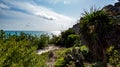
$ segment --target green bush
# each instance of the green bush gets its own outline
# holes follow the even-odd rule
[[[57,67],[66,67],[66,63],[65,65],[66,61],[65,62],[64,58],[60,57],[62,58],[60,58],[56,61],[54,66]]]
[[[46,62],[48,59],[48,52],[46,53],[44,53],[39,56],[38,59],[40,59],[39,62],[40,65],[36,67],[47,67]]]
[[[84,57],[84,60],[87,61],[92,61],[94,59],[92,59],[89,51],[87,46],[83,45],[82,46],[81,44],[80,49]]]
[[[64,67],[73,66],[84,67],[83,61],[84,59],[84,57],[79,47],[73,47],[75,48],[70,48],[66,49],[64,53],[66,54],[61,58],[57,60],[55,65],[57,65],[57,67]]]
[[[47,54],[38,56],[36,53],[37,47],[38,49],[37,45],[38,47],[39,45],[39,49],[41,47],[45,47],[43,46],[48,43],[49,37],[46,35],[42,35],[39,37],[33,36],[29,34],[21,33],[19,35],[15,34],[14,35],[6,34],[2,29],[0,32],[0,67],[45,67],[45,63],[47,59]]]
[[[83,17],[81,17],[80,22],[80,31],[81,35],[82,39],[81,37],[82,41],[81,39],[82,43],[83,43],[87,45],[89,49],[92,54],[93,57],[94,55],[94,59],[97,61],[102,61],[104,63],[107,63],[106,49],[111,45],[107,42],[110,41],[110,37],[107,35],[111,33],[109,32],[112,32],[113,26],[112,27],[113,23],[112,21],[109,17],[104,11],[95,9],[93,8],[92,7],[90,12],[85,11],[83,14]],[[108,64],[104,65],[106,66]]]
[[[22,43],[22,41],[20,42],[15,42],[7,41],[5,42],[1,42],[0,45],[0,67],[9,67],[7,66],[12,67],[35,67],[39,65],[40,65],[39,62],[38,55],[37,57],[35,50],[36,52],[36,47],[31,46],[33,47],[26,45],[29,43],[25,42],[27,43]]]
[[[102,62],[95,62],[95,63],[90,65],[90,67],[104,67]]]
[[[74,33],[76,32],[71,28],[69,28],[69,29],[61,33],[61,36],[58,37],[55,44],[59,46],[66,47],[70,47],[74,46],[76,40],[80,40],[80,36]]]
[[[115,67],[120,67],[120,51],[119,51],[115,49],[114,50],[114,46],[112,46],[107,50],[108,62]]]
[[[64,46],[63,43],[62,37],[60,36],[59,36],[55,43],[55,45],[60,46]]]
[[[79,36],[74,34],[70,34],[70,36],[69,34],[67,38],[66,42],[67,40],[66,47],[70,47],[74,45],[76,40],[79,40],[80,37]]]
[[[48,45],[49,41],[49,36],[45,34],[44,34],[40,36],[37,42],[38,49],[42,48]]]
[[[60,36],[52,35],[52,37],[49,41],[49,44],[55,44],[59,37]]]

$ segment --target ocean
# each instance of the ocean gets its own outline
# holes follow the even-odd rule
[[[54,34],[52,35],[58,35],[56,36],[60,35],[61,32],[59,31],[5,31],[6,34],[11,34],[12,35],[17,34],[18,35],[22,32],[27,33],[25,34],[30,34],[34,36],[34,35],[39,36],[42,34],[46,34],[50,35]]]

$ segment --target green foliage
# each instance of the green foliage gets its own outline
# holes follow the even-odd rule
[[[38,59],[40,59],[39,63],[40,65],[36,67],[47,67],[46,62],[48,59],[48,52],[46,53],[44,53],[39,56]]]
[[[54,66],[57,67],[68,67],[65,59],[66,53],[68,51],[72,49],[70,48],[64,49],[66,48],[61,48],[59,49],[56,51],[55,50],[55,54],[56,54],[58,59],[56,61]]]
[[[62,58],[60,58],[56,61],[54,66],[57,67],[65,67],[67,65],[65,63],[67,62],[63,59],[65,58],[60,57]]]
[[[56,45],[62,46],[65,47],[70,47],[74,45],[76,40],[80,40],[80,38],[78,34],[77,36],[72,28],[69,28],[69,29],[61,33],[61,36],[59,36],[57,42],[56,40]]]
[[[29,34],[26,34],[22,32],[21,31],[20,35],[14,34],[15,35],[6,34],[2,29],[0,32],[0,67],[40,67],[38,66],[43,67],[45,67],[45,63],[47,59],[47,54],[46,54],[39,56],[36,54],[36,49],[46,46],[45,44],[47,44],[49,39],[49,36],[45,35],[41,35],[40,37],[33,36]]]
[[[88,54],[88,50],[87,46],[83,45],[84,46],[80,46],[80,49],[83,53],[85,50]]]
[[[82,42],[77,40],[75,43],[74,47],[79,47],[79,48],[81,51],[84,57],[84,61],[87,62],[95,62],[95,59],[92,57],[94,57],[91,52],[90,52],[88,47],[86,45],[82,45],[81,43]]]
[[[108,42],[110,40],[106,37],[112,30],[112,24],[111,20],[107,14],[101,10],[96,10],[96,9],[90,12],[86,12],[86,10],[84,15],[80,20],[80,29],[82,40],[88,47],[90,51],[94,57],[95,60],[97,61],[101,61],[106,63],[106,56],[105,52],[106,54],[106,49],[110,46]]]
[[[55,43],[55,45],[59,46],[63,46],[63,41],[61,36],[59,36]]]
[[[84,59],[84,57],[79,47],[75,47],[73,48],[69,48],[65,50],[66,51],[62,53],[65,54],[65,55],[61,57],[61,58],[57,60],[55,65],[57,65],[57,67],[64,67],[75,66],[76,67],[76,66],[80,67],[84,67],[83,61]]]
[[[102,62],[95,62],[93,65],[92,63],[90,67],[104,67]]]
[[[69,29],[61,33],[61,35],[57,41],[56,44],[61,46],[70,47],[68,40],[68,36],[72,34],[75,34],[74,30],[71,28],[69,28]]]
[[[75,40],[74,43],[74,47],[80,47],[81,45],[81,41],[79,40]]]
[[[31,46],[27,45],[30,43],[26,41],[21,42],[23,41],[18,42],[12,41],[7,41],[5,42],[1,42],[0,45],[0,63],[1,67],[9,67],[7,66],[14,67],[19,67],[17,66],[22,67],[33,67],[34,66],[35,67],[41,64],[38,63],[39,61],[38,57],[35,52],[36,48],[36,47]]]
[[[80,37],[79,36],[74,34],[69,34],[71,35],[68,35],[67,39],[67,43],[66,47],[73,46],[76,40],[79,40]]]
[[[84,57],[80,49],[78,48],[80,47],[76,47],[74,48],[70,49],[72,50],[66,51],[65,61],[66,60],[69,65],[69,62],[72,61],[76,64],[75,65],[83,66],[84,67],[83,63]]]
[[[5,39],[5,32],[2,30],[0,30],[0,40]]]
[[[108,58],[108,62],[115,67],[119,67],[120,65],[120,51],[119,51],[115,49],[114,50],[114,46],[111,46],[107,51]]]
[[[59,36],[53,35],[52,34],[52,38],[49,40],[49,44],[56,44],[56,43],[59,38]]]
[[[40,36],[38,40],[38,44],[37,42],[38,46],[38,49],[42,48],[48,45],[49,40],[49,36],[45,34],[44,34]]]
[[[69,28],[69,29],[61,33],[62,37],[62,38],[67,39],[67,37],[71,34],[75,34],[74,30],[71,28]]]

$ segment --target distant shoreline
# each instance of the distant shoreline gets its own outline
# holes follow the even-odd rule
[[[22,32],[26,34],[36,35],[39,36],[43,34],[52,35],[58,35],[56,36],[60,35],[61,32],[59,31],[28,31],[22,30],[24,31],[14,30],[4,30],[6,34],[11,34],[12,35],[17,34],[18,35]]]

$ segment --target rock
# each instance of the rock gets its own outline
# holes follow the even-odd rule
[[[117,45],[115,46],[118,50],[119,49],[120,52],[120,2],[116,2],[118,3],[115,3],[115,5],[108,5],[104,7],[103,8],[102,10],[106,12],[109,16],[112,20],[113,18],[113,24],[114,22],[113,27],[113,29],[111,33],[107,35],[107,38],[110,39],[110,40],[109,44],[113,44]],[[79,28],[80,24],[79,22],[82,21],[83,18],[81,17],[77,24],[73,25],[73,27],[72,27],[76,34],[80,34],[80,26]],[[81,42],[82,44],[86,44],[88,43],[83,40],[83,38],[85,37],[81,36]]]
[[[76,23],[78,24],[73,25],[72,29],[74,30],[76,34],[79,34],[80,32],[79,24],[81,23]]]
[[[118,3],[115,3],[115,7],[120,7],[120,2],[116,2]]]
[[[116,15],[120,12],[119,11],[118,7],[116,7],[112,5],[108,5],[102,8],[104,9],[101,9],[111,16]]]
[[[48,55],[49,59],[50,58],[54,56],[54,54],[51,50]]]
[[[113,24],[114,22],[113,26],[113,30],[110,34],[109,36],[108,34],[108,38],[111,39],[110,42],[110,44],[115,44],[115,48],[120,50],[120,2],[116,2],[118,3],[115,3],[114,7],[113,5],[108,5],[104,7],[103,8],[102,10],[106,12],[110,17],[112,20],[113,18]],[[119,0],[119,1],[120,1],[120,0]]]
[[[103,8],[102,10],[106,12],[110,17],[111,18],[115,21],[113,21],[116,25],[120,25],[120,2],[118,2],[113,5],[115,6],[111,5],[108,5],[104,7]]]
[[[120,2],[116,2],[118,3],[115,3],[115,5],[112,5],[110,4],[102,8],[102,10],[106,12],[110,17],[111,18],[115,20],[114,22],[118,24],[119,26],[120,24]],[[80,24],[78,20],[77,23],[74,25],[73,25],[72,29],[74,30],[76,34],[80,34],[80,27],[79,29]],[[82,18],[79,20],[82,21]]]

